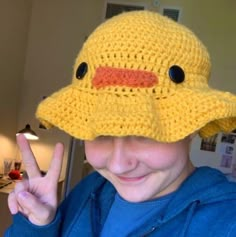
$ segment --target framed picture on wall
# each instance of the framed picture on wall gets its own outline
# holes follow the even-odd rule
[[[108,19],[123,12],[138,10],[142,10],[146,9],[146,4],[144,3],[130,3],[123,1],[117,1],[107,0],[105,3],[104,19]]]
[[[167,6],[161,6],[160,11],[161,14],[168,17],[177,22],[180,22],[180,19],[182,15],[182,9],[181,7]]]

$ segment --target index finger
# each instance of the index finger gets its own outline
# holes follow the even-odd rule
[[[29,178],[38,177],[42,176],[40,170],[33,153],[32,151],[29,143],[23,134],[19,134],[16,138],[17,139],[17,143],[19,147],[20,151],[22,155],[22,159],[25,166],[26,171]]]

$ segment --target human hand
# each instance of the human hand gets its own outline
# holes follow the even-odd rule
[[[56,144],[52,158],[50,166],[46,175],[42,177],[40,170],[33,154],[30,146],[27,140],[22,134],[17,137],[17,142],[20,149],[22,155],[22,159],[28,176],[28,178],[16,183],[15,188],[13,192],[9,194],[8,201],[8,205],[11,213],[14,214],[20,212],[30,220],[33,224],[38,225],[45,225],[50,223],[54,218],[56,213],[57,207],[57,187],[62,165],[62,163],[64,148],[61,143]]]

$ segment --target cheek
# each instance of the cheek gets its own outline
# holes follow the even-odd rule
[[[170,147],[169,145],[168,149],[157,149],[159,148],[149,151],[147,151],[145,155],[142,157],[144,157],[143,162],[150,168],[156,170],[154,169],[159,169],[163,170],[168,169],[175,166],[175,168],[178,164],[182,164],[186,162],[184,160],[186,156],[179,151],[179,150],[174,147]]]
[[[101,169],[105,167],[106,165],[106,155],[104,151],[104,149],[98,147],[86,142],[85,145],[85,150],[86,158],[89,164],[93,166],[96,169]]]

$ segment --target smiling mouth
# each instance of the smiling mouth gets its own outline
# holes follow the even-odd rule
[[[132,183],[138,182],[143,180],[146,176],[147,175],[142,175],[144,176],[135,177],[131,177],[117,176],[118,178],[121,182]]]

